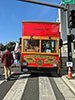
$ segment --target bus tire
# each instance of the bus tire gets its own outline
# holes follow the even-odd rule
[[[21,66],[21,72],[23,72],[23,66]]]

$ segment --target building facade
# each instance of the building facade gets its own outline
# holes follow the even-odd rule
[[[62,10],[63,9],[58,9],[58,20],[60,23],[60,29],[61,37],[63,40],[63,47],[61,49],[62,53],[62,57],[67,57],[68,52],[67,45],[67,35],[69,34],[68,21],[68,17],[70,16],[67,16],[66,11]],[[75,40],[71,43],[72,53],[72,57],[75,58]],[[73,10],[75,10],[75,4],[70,4],[69,7],[70,11]],[[71,31],[72,32],[70,33],[75,35],[75,29],[74,27]],[[61,5],[66,7],[66,5],[62,5],[64,4]]]

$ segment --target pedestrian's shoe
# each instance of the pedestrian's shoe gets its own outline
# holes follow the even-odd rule
[[[9,81],[10,80],[9,76],[8,78],[5,78],[5,81]]]
[[[7,80],[8,82],[10,79],[10,77],[8,77]]]

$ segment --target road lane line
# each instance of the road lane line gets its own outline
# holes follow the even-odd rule
[[[28,78],[27,77],[31,75],[29,74],[22,74],[24,75],[20,75],[20,76],[17,80],[13,85],[6,95],[3,99],[4,100],[21,100],[21,98],[23,94],[23,92],[25,88],[26,84],[28,80]],[[25,79],[25,77],[26,77],[26,78]]]
[[[48,78],[49,77],[39,77],[39,100],[56,100],[56,98],[53,90],[50,82]]]

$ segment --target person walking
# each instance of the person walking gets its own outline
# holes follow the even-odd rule
[[[15,54],[16,64],[16,66],[20,66],[20,46],[18,42],[17,42],[14,50]]]
[[[5,80],[9,80],[11,75],[11,66],[14,62],[13,56],[9,50],[7,47],[4,53],[1,58],[1,62],[3,63],[4,67]]]

